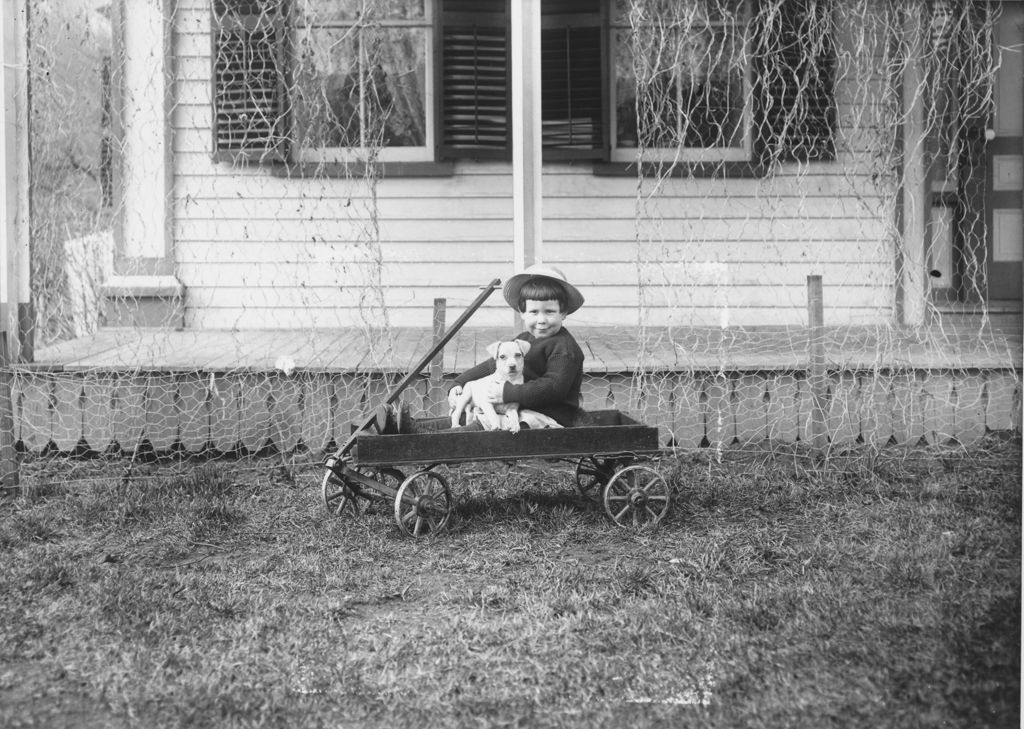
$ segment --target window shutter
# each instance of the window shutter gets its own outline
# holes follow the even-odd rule
[[[757,76],[754,86],[755,129],[757,153],[763,163],[778,161],[823,161],[835,159],[836,108],[834,95],[835,55],[832,20],[832,2],[828,0],[763,0],[754,22],[754,66]]]
[[[213,66],[213,128],[214,154],[217,159],[252,160],[261,162],[286,161],[288,152],[286,116],[285,29],[285,0],[213,0],[214,61]]]
[[[604,44],[605,34],[600,0],[556,0],[542,5],[542,58],[543,78],[542,101],[542,135],[545,159],[588,158],[602,158],[607,156],[608,140],[607,105],[604,101],[606,54]]]
[[[510,159],[511,149],[509,20],[506,0],[446,0],[443,4],[441,23],[441,103],[439,107],[439,120],[442,131],[439,158],[468,157]]]

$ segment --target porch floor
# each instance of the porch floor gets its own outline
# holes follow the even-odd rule
[[[92,335],[40,348],[26,368],[38,371],[83,371],[226,372],[239,370],[271,371],[280,356],[290,357],[300,372],[406,372],[431,350],[432,336],[429,328],[393,327],[390,347],[373,352],[366,346],[367,333],[358,329],[310,330],[276,330],[103,329]],[[640,364],[655,370],[739,371],[804,370],[808,361],[808,332],[800,327],[727,329],[713,328],[651,328],[642,333],[622,327],[569,327],[586,355],[586,372],[630,373]],[[824,333],[826,360],[831,369],[1022,369],[1022,314],[998,314],[983,322],[977,315],[947,314],[925,328],[867,327],[826,327]],[[486,358],[485,347],[510,330],[467,326],[445,347],[442,369],[445,374],[457,373]]]

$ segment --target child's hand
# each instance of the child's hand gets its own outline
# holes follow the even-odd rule
[[[449,412],[453,411],[456,408],[459,396],[462,394],[463,390],[462,386],[456,385],[449,390],[448,394]]]

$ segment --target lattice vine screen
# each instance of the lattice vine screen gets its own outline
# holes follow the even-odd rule
[[[129,3],[36,1],[30,5],[32,276],[35,361],[14,365],[15,428],[26,453],[153,452],[304,453],[314,459],[331,450],[431,345],[436,298],[444,298],[448,325],[474,299],[481,284],[514,271],[510,66],[513,37],[508,0],[147,0]],[[1013,61],[1000,6],[972,2],[859,0],[563,0],[542,3],[543,261],[563,269],[587,295],[587,305],[567,322],[587,353],[584,407],[616,408],[661,427],[665,444],[680,449],[809,440],[814,361],[820,362],[821,407],[831,448],[977,439],[987,431],[1019,428],[1020,322],[990,308],[991,162],[998,68]],[[443,381],[478,359],[490,338],[515,331],[513,319],[496,294],[404,398],[417,413],[442,409]],[[823,326],[809,329],[808,275],[822,278]]]

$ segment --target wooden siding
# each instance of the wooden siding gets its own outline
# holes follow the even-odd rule
[[[362,180],[280,178],[257,165],[233,166],[211,161],[210,48],[209,4],[204,0],[181,0],[175,10],[175,101],[172,114],[174,163],[173,224],[175,270],[186,291],[186,326],[200,328],[345,327],[379,316],[376,305],[386,305],[391,324],[428,326],[434,298],[443,297],[457,309],[475,298],[479,284],[512,275],[512,185],[510,164],[461,162],[451,178],[389,178],[378,182],[373,203]],[[652,199],[634,177],[595,177],[588,165],[545,164],[543,178],[543,261],[562,267],[587,295],[587,306],[572,318],[576,325],[635,325],[641,300],[648,325],[802,324],[806,315],[805,276],[818,273],[824,278],[826,321],[832,324],[885,322],[891,319],[895,277],[888,231],[892,216],[870,176],[876,78],[863,83],[839,82],[842,158],[839,162],[786,167],[774,179],[672,179],[664,181]],[[496,296],[478,314],[474,322],[490,326],[509,325],[513,316]],[[374,206],[380,236],[366,230]],[[365,294],[381,285],[380,298],[367,303]]]

